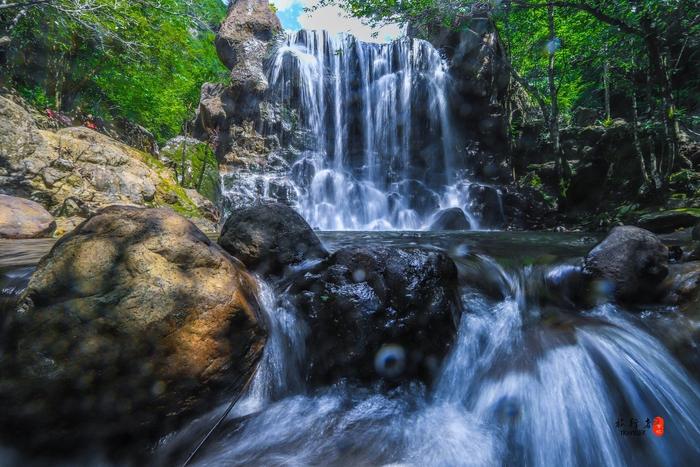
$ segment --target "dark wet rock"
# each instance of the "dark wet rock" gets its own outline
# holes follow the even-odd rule
[[[554,213],[552,208],[546,201],[542,192],[528,186],[504,186],[502,200],[504,218],[507,224],[518,228],[530,230],[536,230],[552,226],[554,221]]]
[[[700,240],[700,222],[699,222],[697,223],[696,223],[691,232],[692,239],[695,240]]]
[[[678,245],[671,245],[673,246],[668,246],[669,252],[669,261],[672,263],[682,261],[684,255],[684,251],[682,247]]]
[[[700,298],[700,260],[683,263],[670,265],[668,275],[659,288],[659,290],[663,297],[662,302],[666,304],[683,306],[690,304],[697,305]]]
[[[419,215],[423,216],[435,212],[439,207],[440,200],[438,195],[433,191],[428,188],[425,184],[417,180],[409,179],[399,183],[399,193],[407,199],[409,207],[415,210]]]
[[[590,277],[580,266],[574,265],[562,265],[549,269],[544,276],[545,293],[540,298],[540,305],[554,305],[560,308],[566,309],[577,310],[590,308],[596,305],[599,298],[593,282]]]
[[[87,447],[144,447],[190,418],[204,412],[241,391],[261,355],[267,335],[258,322],[258,305],[255,296],[256,284],[237,262],[191,223],[168,209],[145,209],[117,206],[103,209],[58,241],[50,253],[41,260],[10,322],[8,350],[0,360],[3,377],[0,383],[0,433],[14,445],[55,453]]]
[[[690,261],[700,261],[700,241],[695,241],[690,244],[687,248],[683,249],[683,255],[681,261],[687,262]]]
[[[308,380],[316,384],[328,384],[343,378],[364,382],[383,379],[393,383],[414,379],[430,382],[435,375],[454,340],[461,311],[457,287],[457,272],[453,261],[444,253],[422,249],[373,248],[342,248],[294,284],[291,290],[296,299],[298,309],[307,320],[310,328],[306,344],[309,364]]]
[[[33,201],[21,198],[10,196],[0,194],[0,238],[17,239],[23,239],[51,237],[56,228],[56,223],[52,215],[48,212],[39,204]]]
[[[293,165],[291,173],[291,177],[298,186],[305,188],[309,187],[316,173],[316,169],[313,163],[308,158],[304,158]]]
[[[434,219],[428,230],[435,231],[444,231],[465,230],[469,230],[471,226],[469,221],[461,208],[450,208],[439,211],[434,217]]]
[[[320,241],[306,221],[290,207],[279,203],[261,203],[233,210],[223,228],[218,242],[224,249],[244,263],[249,268],[268,275],[282,275],[286,268],[306,260],[326,258],[327,254]]]
[[[669,256],[668,249],[653,233],[637,227],[629,226],[621,226],[613,229],[605,239],[589,252],[585,259],[585,272],[598,281],[600,287],[606,290],[618,301],[628,303],[638,303],[653,300],[658,286],[667,277]]]
[[[575,173],[571,179],[569,186],[567,190],[566,201],[569,206],[598,206],[604,195],[606,187],[606,175],[609,169],[610,163],[603,159],[596,159],[592,161],[587,161],[578,166]]]
[[[465,209],[471,212],[477,219],[481,228],[496,228],[501,227],[504,223],[504,215],[503,208],[499,191],[495,188],[490,186],[477,184],[472,184],[469,188],[469,202]]]
[[[637,222],[638,226],[656,233],[670,233],[682,228],[694,227],[700,220],[700,210],[691,210],[680,209],[647,214],[639,218]]]

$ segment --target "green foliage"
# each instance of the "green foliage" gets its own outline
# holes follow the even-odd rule
[[[564,122],[570,118],[572,110],[579,106],[603,108],[603,77],[605,65],[609,67],[611,91],[619,98],[628,97],[630,89],[641,84],[636,81],[649,75],[648,44],[645,40],[649,29],[662,45],[663,60],[677,65],[669,72],[677,74],[685,71],[684,82],[676,92],[682,107],[693,109],[700,105],[700,83],[694,70],[699,62],[700,34],[700,2],[689,0],[600,1],[560,2],[570,6],[557,5],[553,11],[557,40],[555,74],[559,105]],[[449,28],[458,28],[473,17],[489,17],[495,22],[501,41],[505,46],[513,68],[546,103],[550,105],[547,89],[548,41],[547,1],[524,0],[322,0],[321,4],[334,3],[345,7],[352,15],[367,18],[374,24],[396,22],[430,30],[439,25]],[[658,105],[659,96],[655,93],[645,96],[653,107]],[[671,119],[684,115],[682,108],[671,109]],[[626,108],[614,110],[623,115],[630,110]]]
[[[223,80],[228,71],[220,64],[213,45],[213,29],[225,17],[226,7],[220,0],[147,0],[136,2],[124,0],[94,0],[88,7],[76,8],[86,3],[73,0],[56,0],[40,8],[30,9],[11,30],[12,42],[7,61],[8,74],[18,88],[32,91],[29,95],[31,101],[40,106],[58,107],[64,111],[80,110],[110,120],[117,117],[127,118],[149,129],[161,142],[179,133],[184,120],[190,118],[199,96],[202,82]],[[8,29],[14,16],[12,11],[0,13],[0,28]]]
[[[199,142],[195,143],[182,141],[175,145],[169,145],[161,151],[163,157],[169,159],[174,168],[177,181],[181,187],[195,189],[214,203],[217,199],[219,184],[218,162],[214,153],[208,144]]]
[[[669,184],[671,189],[677,192],[692,194],[700,189],[700,173],[689,169],[683,169],[672,174],[669,179]]]
[[[47,95],[45,91],[42,87],[38,86],[31,87],[27,87],[21,86],[18,90],[21,96],[26,100],[32,105],[37,108],[44,108],[53,106],[53,102]]]

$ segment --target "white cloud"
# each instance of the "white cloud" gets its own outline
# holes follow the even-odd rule
[[[354,35],[361,40],[371,42],[385,42],[399,37],[402,33],[401,29],[396,25],[390,25],[377,29],[365,24],[360,20],[349,16],[339,8],[334,6],[326,6],[308,14],[303,14],[299,17],[299,21],[304,29],[325,29],[332,33],[348,32]],[[376,32],[377,34],[376,39],[372,34]]]
[[[402,29],[397,25],[390,25],[380,28],[373,28],[363,23],[360,19],[351,17],[338,6],[326,6],[307,13],[301,10],[296,22],[304,29],[315,30],[324,29],[334,34],[344,32],[351,33],[363,41],[372,42],[386,42],[403,35]],[[273,1],[279,12],[283,13],[293,8],[314,6],[318,0],[277,0]],[[291,25],[284,25],[287,29]],[[377,33],[375,38],[373,33]]]
[[[309,2],[308,1],[298,0],[274,0],[269,3],[275,4],[274,5],[278,10],[283,11],[288,9],[295,4],[300,4],[304,5]]]

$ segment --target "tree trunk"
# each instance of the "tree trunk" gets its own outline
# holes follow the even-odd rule
[[[62,60],[57,59],[55,64],[54,77],[54,97],[55,109],[60,112],[62,109],[62,91],[64,76],[61,68],[62,64]]]
[[[635,151],[637,154],[640,166],[640,170],[642,178],[642,188],[649,185],[649,174],[648,174],[639,134],[639,125],[637,92],[636,91],[634,81],[632,84],[632,99],[633,121],[633,134]],[[656,168],[652,168],[653,171]]]
[[[653,136],[648,136],[649,154],[649,160],[651,168],[653,187],[655,191],[660,190],[662,186],[662,182],[659,169],[659,163],[656,154],[655,142]]]
[[[184,126],[184,138],[182,147],[181,162],[181,178],[180,182],[181,186],[186,187],[186,159],[187,145],[188,127],[188,123],[189,122],[185,121]]]
[[[201,189],[205,173],[206,172],[208,155],[206,150],[205,150],[200,173],[198,179],[196,186],[196,190],[200,193]]]
[[[604,96],[604,100],[606,120],[609,121],[611,120],[610,89],[610,79],[609,66],[609,62],[607,59],[604,63],[603,72]],[[604,52],[607,57],[607,47]]]
[[[651,77],[659,90],[661,99],[660,118],[663,124],[666,143],[668,148],[666,157],[661,161],[659,169],[663,174],[665,182],[672,172],[678,152],[679,140],[679,129],[676,114],[671,80],[662,54],[657,32],[650,17],[646,14],[640,19],[640,24],[645,34],[644,39],[647,50]]]
[[[548,5],[549,46],[548,81],[550,98],[549,121],[549,128],[551,143],[558,175],[562,180],[570,178],[570,169],[561,149],[560,139],[559,118],[558,93],[555,81],[555,58],[556,50],[558,46],[556,42],[556,33],[554,19],[554,7],[551,1]]]

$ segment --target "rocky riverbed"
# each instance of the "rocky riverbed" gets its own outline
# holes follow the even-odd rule
[[[337,448],[333,463],[413,459],[393,437],[397,434],[386,416],[425,417],[453,397],[486,396],[488,380],[507,386],[512,370],[499,353],[517,361],[533,351],[535,369],[553,384],[584,384],[578,369],[554,374],[546,362],[559,352],[573,352],[595,375],[593,401],[571,393],[568,405],[531,395],[509,401],[524,418],[492,422],[515,431],[537,411],[570,420],[567,407],[574,402],[580,416],[592,416],[593,402],[610,405],[604,417],[656,408],[691,431],[675,435],[656,455],[674,447],[679,457],[698,455],[691,440],[700,433],[692,414],[700,414],[700,397],[695,380],[700,373],[697,326],[700,294],[700,262],[687,252],[674,255],[678,245],[635,227],[619,227],[596,246],[596,237],[565,234],[484,234],[447,233],[317,234],[293,210],[278,204],[262,204],[235,210],[216,243],[186,219],[168,209],[110,207],[100,210],[53,245],[47,241],[1,241],[2,331],[1,435],[8,462],[21,463],[35,455],[73,459],[102,458],[114,462],[181,463],[231,400],[239,402],[198,456],[209,462],[250,442],[260,447],[247,461],[265,463],[277,456],[311,455],[312,438],[298,445],[283,423],[277,436],[269,417],[300,417],[294,401],[308,406],[308,417],[323,417],[314,404],[350,404],[326,421],[342,432],[349,429],[346,448],[332,434],[316,443],[324,458]],[[625,407],[608,398],[606,391],[622,390],[627,382],[604,373],[607,364],[620,371],[658,371],[656,382],[628,374],[636,386]],[[395,447],[384,453],[349,426],[341,428],[355,410],[361,427],[375,416],[379,426],[376,440]],[[635,350],[634,363],[618,360],[605,331],[612,329],[634,348],[653,342],[655,349]],[[461,426],[460,410],[472,411],[481,424],[485,414],[465,400],[442,414]],[[295,444],[294,455],[277,443],[261,446],[253,439],[266,432]],[[618,456],[629,455],[624,441],[590,441]],[[635,398],[653,395],[651,406],[638,405]],[[481,446],[481,454],[495,460],[500,455]],[[485,427],[476,433],[496,443]],[[594,350],[609,362],[605,364],[587,353]],[[415,408],[389,409],[394,404],[415,404]],[[530,336],[524,341],[510,342],[522,333]],[[412,447],[424,449],[423,441],[412,440]],[[667,369],[655,366],[660,358]]]

